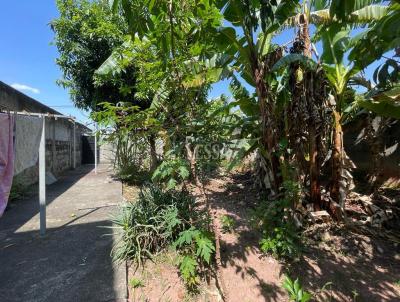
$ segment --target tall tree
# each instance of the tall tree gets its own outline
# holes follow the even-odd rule
[[[121,46],[124,41],[124,35],[128,34],[128,29],[122,18],[112,13],[106,0],[57,0],[57,5],[60,15],[57,19],[51,20],[51,27],[55,34],[54,42],[59,52],[59,56],[56,61],[62,71],[63,75],[58,84],[68,89],[75,105],[79,108],[87,110],[96,110],[99,103],[104,102],[134,101],[135,84],[136,80],[135,69],[133,65],[127,67],[126,72],[122,73],[110,80],[96,86],[94,77],[95,72],[110,55],[115,48]],[[139,105],[146,106],[145,101]]]

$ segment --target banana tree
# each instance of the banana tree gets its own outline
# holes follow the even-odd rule
[[[342,1],[332,1],[331,6],[329,9],[330,14],[337,18],[339,22],[320,27],[319,31],[323,47],[323,53],[321,57],[326,76],[332,86],[333,104],[332,108],[333,116],[332,169],[331,196],[335,202],[339,204],[342,210],[344,206],[344,201],[351,176],[346,166],[348,164],[345,153],[343,143],[343,134],[342,127],[343,111],[346,105],[345,94],[349,84],[350,79],[369,64],[381,57],[376,54],[372,54],[365,59],[358,59],[364,56],[359,53],[356,55],[357,48],[360,48],[360,41],[366,43],[360,37],[365,37],[372,29],[368,29],[359,36],[351,40],[349,39],[351,26],[346,21],[355,9],[358,16],[363,16],[368,13],[377,20],[372,23],[373,27],[382,23],[387,16],[380,13],[376,6],[370,6],[371,1],[350,1],[349,5]],[[393,22],[395,22],[391,14],[397,5],[384,8],[386,12],[390,12],[389,19]],[[336,206],[331,209],[337,217],[341,216]],[[348,63],[346,64],[345,53],[351,49]]]
[[[292,94],[292,99],[287,108],[289,114],[291,114],[288,136],[293,148],[297,150],[296,155],[297,166],[302,176],[297,178],[307,179],[308,174],[310,182],[310,200],[314,205],[316,209],[323,207],[321,203],[320,180],[320,171],[323,158],[323,142],[328,139],[322,135],[328,135],[327,126],[328,119],[324,118],[325,104],[323,100],[324,90],[321,86],[326,86],[325,81],[319,81],[320,76],[324,77],[321,69],[302,69],[299,65],[300,61],[310,64],[313,52],[317,55],[315,47],[311,42],[310,31],[310,24],[315,25],[317,29],[313,39],[319,39],[325,27],[339,22],[349,24],[353,27],[366,24],[383,16],[387,11],[387,6],[377,5],[378,1],[359,1],[355,3],[348,1],[346,5],[340,1],[310,0],[312,1],[304,1],[297,7],[296,14],[286,20],[284,26],[298,28],[297,34],[287,62],[290,62],[291,83],[289,88]],[[304,138],[299,145],[299,137]],[[309,156],[305,161],[305,154]],[[283,64],[286,57],[281,60]],[[346,10],[346,14],[341,13]]]
[[[341,124],[342,120],[342,113],[349,79],[361,69],[357,64],[346,65],[344,59],[345,52],[350,49],[349,37],[350,29],[376,21],[384,17],[391,9],[381,1],[346,1],[334,0],[330,1],[316,0],[314,1],[304,1],[295,15],[287,19],[284,26],[298,28],[298,32],[290,54],[281,59],[273,69],[277,69],[283,66],[290,66],[290,71],[293,79],[292,100],[288,108],[289,112],[295,111],[300,120],[292,119],[294,125],[288,137],[308,137],[303,143],[303,151],[309,155],[308,165],[309,171],[303,168],[303,173],[309,174],[310,182],[310,199],[316,208],[330,206],[332,213],[339,217],[338,208],[331,205],[322,205],[321,200],[319,179],[321,166],[323,141],[329,141],[329,132],[325,131],[326,138],[321,137],[326,124],[330,119],[323,116],[326,109],[326,100],[316,101],[326,96],[327,89],[321,89],[318,94],[318,88],[327,84],[314,80],[322,77],[327,79],[331,88],[333,99],[331,103],[333,110],[333,146],[332,150],[333,158],[331,194],[337,203],[343,204],[345,192],[340,188],[340,184],[344,184],[343,178],[350,178],[348,171],[342,169],[344,161]],[[322,40],[323,48],[323,53],[320,59],[310,40]],[[321,64],[323,71],[312,61],[312,54],[313,50]],[[316,25],[316,29],[313,38],[310,37],[310,24]],[[306,74],[314,74],[313,80],[308,84]],[[302,131],[300,136],[296,128],[296,124],[301,124]],[[302,155],[298,154],[297,160],[302,162]],[[298,71],[302,72],[299,79]],[[319,69],[319,76],[315,75]],[[303,68],[299,69],[299,63]],[[307,119],[309,123],[304,123]],[[304,93],[307,97],[303,98]]]
[[[215,39],[222,52],[230,57],[230,63],[233,69],[237,71],[235,75],[245,82],[254,87],[257,97],[257,101],[259,108],[260,131],[259,148],[266,170],[261,177],[265,187],[273,193],[278,193],[282,182],[282,175],[280,169],[280,161],[278,153],[280,134],[279,119],[276,115],[277,111],[275,99],[271,87],[271,83],[274,79],[270,71],[272,67],[282,55],[282,49],[272,47],[271,42],[272,36],[288,18],[292,16],[298,3],[297,1],[269,1],[230,0],[226,1],[218,1],[217,5],[224,17],[226,26],[219,28],[219,34]]]

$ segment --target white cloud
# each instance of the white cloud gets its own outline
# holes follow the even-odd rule
[[[11,87],[13,87],[15,89],[22,91],[27,91],[31,92],[35,94],[39,94],[40,92],[40,90],[36,88],[31,87],[27,85],[16,83],[12,84]]]

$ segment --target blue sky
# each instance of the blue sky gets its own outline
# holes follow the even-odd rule
[[[61,87],[57,86],[56,81],[62,75],[55,62],[57,55],[56,47],[51,45],[53,34],[48,24],[54,18],[58,16],[55,0],[17,0],[13,1],[3,1],[0,13],[0,34],[2,41],[0,48],[0,80],[10,85],[20,84],[16,86],[20,91],[57,110],[64,114],[70,114],[76,117],[80,122],[88,122],[87,114],[73,107],[69,97],[68,92]]]
[[[14,85],[18,90],[51,107],[64,114],[75,116],[78,120],[84,123],[89,122],[88,113],[74,108],[67,91],[55,83],[61,77],[61,73],[55,61],[58,55],[56,47],[51,44],[54,35],[49,26],[50,21],[58,16],[55,0],[17,0],[15,1],[4,1],[0,14],[0,35],[2,39],[2,44],[0,48],[0,80],[10,85]],[[215,85],[210,94],[210,98],[218,97],[221,93],[229,94],[227,80]]]
[[[89,122],[87,113],[74,108],[67,91],[57,85],[56,80],[61,77],[61,73],[55,62],[58,54],[55,46],[51,45],[53,38],[53,33],[48,25],[50,21],[58,16],[55,0],[17,0],[15,1],[3,1],[0,13],[0,35],[2,39],[0,50],[0,80],[8,84],[13,85],[26,94],[51,107],[65,114],[73,115],[80,121],[85,123]],[[222,93],[229,94],[227,80],[215,85],[208,96],[213,99]],[[287,43],[291,38],[293,33],[287,31],[274,39],[278,43]],[[374,64],[367,72],[368,75],[378,64]]]

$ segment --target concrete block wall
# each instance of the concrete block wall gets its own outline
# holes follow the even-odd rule
[[[116,146],[114,143],[105,141],[100,144],[99,145],[99,163],[104,164],[112,164],[115,162],[115,158]]]
[[[74,124],[72,120],[63,118],[46,117],[46,172],[50,172],[57,177],[67,170],[73,169],[73,130]],[[58,115],[62,115],[61,113],[31,98],[0,81],[0,109],[13,111],[35,113],[46,113]],[[27,169],[15,177],[14,181],[26,185],[35,184],[38,180],[38,163],[37,165]],[[81,165],[82,159],[82,153],[81,138],[82,134],[90,130],[80,123],[76,123],[75,136],[76,166]]]

